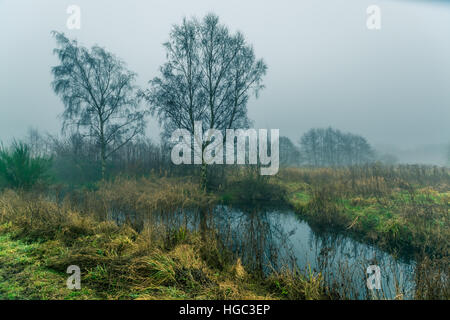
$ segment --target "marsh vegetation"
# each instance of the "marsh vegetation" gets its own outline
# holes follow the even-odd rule
[[[369,166],[344,169],[284,169],[275,177],[261,177],[251,169],[239,167],[217,173],[218,181],[210,181],[211,189],[207,192],[202,190],[199,176],[162,175],[156,174],[144,177],[129,177],[119,176],[84,187],[69,188],[63,184],[47,185],[46,189],[3,189],[0,198],[1,249],[0,294],[2,298],[79,299],[93,298],[122,299],[355,299],[387,298],[392,299],[448,299],[449,179],[448,169],[426,167],[391,167]],[[66,267],[73,264],[81,266],[83,288],[79,291],[70,291],[65,287]],[[367,290],[365,269],[372,264],[378,264],[383,270],[382,291]]]
[[[0,148],[0,299],[449,299],[450,172],[448,167],[398,164],[394,156],[377,152],[363,136],[330,128],[312,128],[300,137],[297,144],[283,135],[278,146],[278,129],[274,129],[277,143],[252,147],[243,139],[243,148],[233,147],[236,136],[225,134],[234,130],[252,131],[252,122],[247,113],[248,101],[262,91],[268,67],[263,59],[257,58],[253,47],[240,32],[232,32],[212,13],[202,19],[188,18],[173,26],[164,47],[167,59],[145,89],[136,85],[137,75],[118,57],[97,44],[89,48],[59,32],[53,32],[57,65],[51,69],[53,91],[62,101],[62,136],[46,134],[31,129],[27,138]],[[177,129],[187,133],[191,151],[197,145],[201,157],[191,165],[173,163],[172,153],[175,142],[169,137]],[[213,130],[232,142],[227,155],[227,165],[209,164],[204,159],[205,152],[220,139],[195,139]],[[156,143],[144,135],[149,115],[158,119],[162,128],[161,140]],[[67,266],[81,267],[81,290],[69,290],[66,285]],[[381,267],[381,289],[373,290],[366,288],[367,268],[374,265]],[[281,169],[275,176],[260,175],[268,164],[261,161],[262,149],[270,162],[279,156]],[[192,164],[190,152],[181,152]],[[254,158],[256,165],[245,164],[247,159]]]

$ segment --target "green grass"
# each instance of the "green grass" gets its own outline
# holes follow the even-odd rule
[[[0,299],[320,299],[327,298],[321,275],[286,270],[263,278],[254,274],[228,255],[213,236],[205,239],[201,233],[148,225],[138,233],[129,225],[120,227],[105,219],[104,212],[111,203],[144,216],[153,212],[172,212],[180,208],[188,209],[215,205],[219,201],[247,201],[247,194],[254,200],[261,197],[277,203],[281,200],[290,204],[300,214],[316,224],[339,229],[388,249],[408,248],[417,252],[425,249],[444,256],[448,254],[450,193],[445,183],[415,185],[402,188],[401,184],[367,180],[356,181],[355,188],[344,178],[349,175],[334,170],[308,171],[297,170],[288,174],[261,180],[255,186],[251,177],[232,177],[221,190],[208,194],[199,191],[198,186],[186,179],[120,179],[99,185],[96,190],[71,192],[62,203],[51,202],[45,195],[21,193],[8,190],[0,193]],[[70,290],[66,288],[67,266],[80,265],[82,273],[82,290]],[[433,291],[440,277],[425,290],[426,294]],[[429,267],[423,269],[424,276],[432,274]]]
[[[338,227],[347,232],[353,233],[360,237],[387,249],[400,250],[411,252],[419,252],[424,249],[428,252],[444,254],[448,248],[445,244],[449,241],[450,233],[450,200],[449,192],[436,190],[431,187],[422,188],[417,187],[413,194],[402,190],[393,190],[388,194],[377,196],[352,194],[348,192],[338,192],[331,194],[334,190],[329,192],[325,191],[325,195],[318,193],[314,194],[314,186],[306,186],[300,183],[286,182],[281,179],[280,183],[290,190],[288,202],[299,214],[313,222],[323,226]]]
[[[67,289],[66,284],[67,275],[61,272],[46,268],[42,263],[38,255],[40,243],[26,243],[20,240],[13,240],[10,234],[2,234],[0,237],[0,299],[68,299],[81,299],[93,295],[89,290],[73,291]]]
[[[220,271],[212,269],[202,260],[193,246],[181,245],[170,251],[146,255],[138,259],[139,263],[131,257],[122,257],[121,261],[125,264],[124,268],[117,269],[118,260],[107,263],[93,262],[103,255],[82,257],[70,251],[85,251],[88,249],[71,249],[63,246],[60,242],[52,241],[27,243],[18,239],[11,233],[5,233],[4,226],[0,239],[0,300],[24,300],[35,299],[39,300],[122,299],[263,299],[307,298],[312,299],[326,298],[321,287],[321,275],[303,276],[286,274],[274,274],[268,279],[254,278],[247,274],[239,262]],[[70,261],[76,261],[75,256],[85,263],[90,259],[93,267],[82,268],[81,290],[71,290],[66,287],[66,282],[69,275],[60,270]]]

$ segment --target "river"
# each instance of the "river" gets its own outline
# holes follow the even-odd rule
[[[265,273],[278,272],[286,268],[295,268],[305,274],[322,274],[325,284],[344,297],[351,299],[393,299],[397,297],[405,299],[413,299],[415,290],[414,273],[415,265],[414,260],[396,257],[374,246],[359,241],[344,232],[325,231],[313,227],[290,209],[244,207],[231,207],[220,205],[209,211],[206,218],[208,229],[216,231],[219,238],[241,260],[248,270]],[[201,216],[198,212],[188,211],[179,211],[168,215],[164,214],[159,217],[161,224],[178,228],[182,226],[192,230],[200,227]],[[376,272],[367,272],[370,265],[373,270],[379,269],[379,287],[377,287]],[[114,215],[119,224],[124,216],[120,213]],[[366,281],[371,278],[369,286]]]

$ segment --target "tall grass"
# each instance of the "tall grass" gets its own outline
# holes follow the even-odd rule
[[[450,195],[450,169],[424,166],[402,166],[394,167],[376,165],[370,166],[335,169],[322,168],[316,169],[287,169],[281,172],[280,181],[291,188],[290,202],[299,212],[319,225],[339,228],[349,233],[355,233],[364,238],[388,249],[430,254],[435,253],[448,254],[448,245],[450,237],[450,217],[449,213]]]
[[[273,286],[272,282],[246,271],[240,260],[235,258],[221,242],[214,229],[209,229],[204,235],[201,230],[176,223],[177,219],[171,219],[182,210],[191,210],[212,205],[217,201],[216,197],[202,192],[195,183],[187,179],[129,179],[119,178],[112,182],[101,183],[97,190],[70,192],[60,201],[56,202],[47,194],[6,190],[0,194],[0,234],[6,234],[17,240],[40,244],[33,250],[32,257],[33,264],[64,275],[68,265],[77,265],[81,267],[83,290],[79,298],[126,299],[174,299],[178,298],[193,299],[271,299],[288,298]],[[40,287],[31,280],[20,282],[24,292],[28,292],[33,298]],[[52,292],[52,297],[66,298],[68,296],[58,296],[55,292],[64,292],[63,283],[52,283],[56,288],[45,290]],[[295,291],[309,282],[305,276],[296,286]],[[125,215],[125,220],[116,221],[114,211]],[[301,298],[317,298],[313,293],[309,294],[309,288]],[[284,276],[278,275],[276,281],[283,281]]]
[[[202,192],[197,180],[189,178],[151,177],[135,179],[121,177],[98,183],[92,190],[80,189],[62,193],[54,189],[47,193],[6,190],[0,193],[0,233],[9,235],[14,239],[39,244],[33,253],[36,264],[63,274],[68,265],[76,264],[82,268],[83,282],[89,289],[86,297],[110,298],[263,299],[281,298],[288,299],[304,299],[345,298],[347,293],[326,287],[326,275],[290,268],[276,269],[268,277],[255,271],[230,252],[205,218],[196,229],[181,219],[183,211],[206,212],[234,190],[249,190],[253,183],[257,184],[254,190],[270,190],[262,193],[269,199],[286,199],[300,211],[321,225],[331,225],[346,232],[355,232],[378,244],[413,248],[425,258],[418,259],[416,299],[448,298],[448,185],[448,172],[440,169],[426,168],[387,168],[324,169],[287,169],[281,171],[279,177],[261,179],[245,171],[227,178],[215,193]],[[26,291],[33,291],[32,282]]]

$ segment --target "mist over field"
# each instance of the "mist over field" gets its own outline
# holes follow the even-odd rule
[[[281,136],[288,136],[295,144],[310,128],[331,127],[364,136],[380,152],[394,154],[400,162],[413,163],[445,164],[446,147],[450,141],[450,40],[450,6],[448,1],[376,1],[381,8],[382,30],[368,30],[366,26],[366,9],[372,1],[198,1],[129,1],[125,2],[95,1],[76,1],[81,10],[81,30],[70,30],[65,26],[69,15],[65,11],[72,1],[14,1],[2,0],[0,4],[0,35],[3,43],[0,58],[0,139],[8,143],[14,138],[23,138],[30,127],[54,134],[60,133],[61,125],[58,117],[63,111],[62,103],[52,91],[50,68],[58,62],[52,51],[55,43],[50,34],[52,30],[59,31],[87,46],[97,44],[109,50],[125,61],[130,69],[138,73],[137,84],[144,88],[148,81],[157,75],[159,66],[164,62],[165,54],[162,44],[167,40],[171,26],[185,17],[200,17],[209,12],[215,12],[230,29],[242,31],[255,50],[256,55],[264,59],[269,68],[264,81],[266,87],[257,99],[250,99],[248,106],[249,117],[257,128],[279,128]],[[146,134],[158,142],[160,129],[155,119],[149,118]]]
[[[291,307],[298,311],[298,302],[270,307],[278,300],[450,300],[450,1],[364,0],[244,0],[62,1],[0,0],[0,300],[174,300],[161,306],[168,317],[220,315],[220,309],[197,306],[212,300],[224,301],[223,315],[277,315]],[[250,300],[249,304],[224,305],[230,300]]]

